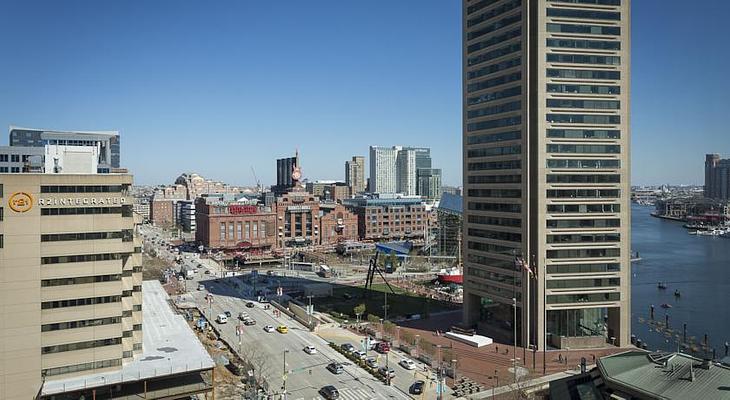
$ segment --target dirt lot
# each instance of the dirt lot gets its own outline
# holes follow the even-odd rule
[[[146,254],[143,254],[143,280],[158,280],[163,277],[163,271],[172,264],[156,257],[152,257]]]

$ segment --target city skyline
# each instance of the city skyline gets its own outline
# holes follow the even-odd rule
[[[158,3],[142,9],[109,4],[77,3],[76,7],[51,3],[9,4],[4,11],[12,17],[1,28],[0,50],[14,55],[15,62],[1,65],[3,95],[0,101],[0,128],[11,125],[70,130],[118,130],[127,155],[121,162],[135,173],[137,184],[167,183],[183,171],[197,171],[203,175],[239,185],[256,185],[249,168],[253,165],[262,182],[275,183],[275,170],[269,161],[289,154],[298,146],[303,156],[304,176],[319,179],[344,179],[342,164],[353,154],[365,154],[369,145],[394,142],[433,148],[433,160],[442,168],[444,185],[461,185],[460,142],[446,139],[460,131],[460,8],[456,2],[423,1],[415,8],[393,2],[374,2],[366,6],[325,2],[318,7],[293,3],[244,5],[229,2],[212,7]],[[703,56],[710,49],[723,48],[720,20],[730,13],[730,3],[707,2],[708,7],[685,8],[679,1],[643,1],[633,3],[634,95],[632,102],[633,159],[632,184],[701,184],[704,169],[699,157],[707,153],[730,153],[730,137],[724,130],[721,110],[728,106],[728,80],[722,75],[724,52],[717,52],[717,61],[708,64]],[[422,32],[404,55],[402,41],[393,40],[417,29]],[[259,15],[277,15],[282,21],[281,33],[274,30]],[[31,15],[37,26],[20,36],[14,34]],[[281,47],[297,59],[294,70],[280,55]],[[285,98],[293,105],[282,119],[279,103]],[[338,22],[334,15],[356,16],[354,24]],[[300,46],[290,46],[291,32],[300,32]],[[678,82],[684,82],[681,96],[675,95]],[[682,109],[683,113],[666,113],[672,109]],[[34,61],[43,53],[44,63]]]

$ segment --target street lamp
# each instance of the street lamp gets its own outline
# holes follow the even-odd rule
[[[286,358],[286,354],[290,351],[287,349],[285,349],[283,355],[283,388],[282,398],[285,399],[287,393],[286,389],[287,379]]]

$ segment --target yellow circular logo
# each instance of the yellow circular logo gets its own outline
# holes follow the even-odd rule
[[[33,199],[31,195],[27,193],[23,192],[17,192],[10,196],[8,203],[10,209],[14,211],[19,213],[23,213],[29,211],[32,207]]]

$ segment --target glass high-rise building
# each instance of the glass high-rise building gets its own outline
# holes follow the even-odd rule
[[[501,342],[514,342],[523,347],[570,349],[628,345],[630,341],[630,160],[629,156],[630,26],[630,0],[463,0],[463,86],[464,234],[464,322]]]

